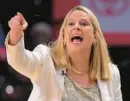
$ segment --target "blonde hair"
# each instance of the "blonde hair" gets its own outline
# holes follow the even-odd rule
[[[64,28],[66,27],[66,23],[67,19],[72,12],[76,10],[80,10],[86,12],[88,15],[90,19],[94,29],[94,35],[96,39],[96,42],[93,46],[92,44],[92,49],[90,57],[90,64],[89,71],[90,69],[89,75],[92,80],[109,80],[111,79],[111,75],[110,68],[108,64],[111,62],[110,59],[107,47],[107,45],[102,32],[98,21],[96,17],[93,13],[92,11],[87,8],[83,6],[79,5],[71,9],[65,17],[64,21],[63,22],[60,30],[58,39],[54,42],[52,43],[51,48],[51,55],[53,59],[57,69],[63,68],[67,68],[70,64],[71,65],[70,57],[68,55],[66,50],[65,49],[63,40],[64,38]]]

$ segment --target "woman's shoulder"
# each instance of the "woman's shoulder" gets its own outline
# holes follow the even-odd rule
[[[117,65],[112,63],[109,63],[110,68],[112,73],[112,78],[119,78],[120,76],[120,74],[119,69]]]
[[[50,56],[51,56],[50,51],[50,47],[46,45],[42,44],[40,44],[36,46],[33,51],[35,55],[36,53],[38,57],[39,56],[40,58],[40,55],[43,61],[47,60],[48,62],[48,58],[51,59]]]
[[[47,47],[49,46],[42,44],[37,45],[34,49],[34,51],[47,52],[49,53],[50,49],[50,47]]]

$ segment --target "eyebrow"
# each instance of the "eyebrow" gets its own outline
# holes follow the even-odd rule
[[[90,22],[88,18],[82,18],[79,20],[84,20]],[[67,19],[67,21],[74,21],[74,19]]]

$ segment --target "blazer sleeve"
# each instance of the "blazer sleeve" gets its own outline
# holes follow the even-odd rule
[[[43,68],[43,59],[48,52],[48,47],[43,45],[40,45],[36,46],[36,48],[32,51],[28,51],[30,50],[25,49],[24,42],[24,35],[22,38],[15,46],[12,46],[8,44],[9,38],[9,34],[8,34],[5,41],[6,51],[7,56],[7,60],[10,66],[18,72],[31,79],[34,79],[35,77],[35,76],[40,69],[42,66]]]
[[[115,65],[111,66],[113,67],[113,73],[114,71],[113,76],[113,80],[114,86],[113,84],[114,88],[113,86],[114,90],[113,88],[114,94],[114,101],[123,101],[122,98],[121,86],[120,73],[117,66]]]

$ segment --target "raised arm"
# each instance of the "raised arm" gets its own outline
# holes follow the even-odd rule
[[[12,17],[8,24],[9,24],[10,30],[6,38],[5,42],[6,48],[7,58],[9,65],[17,71],[22,74],[26,76],[31,79],[35,79],[35,77],[36,75],[43,66],[42,65],[44,54],[45,56],[48,50],[47,47],[42,45],[38,45],[34,50],[34,51],[31,52],[31,51],[25,49],[24,44],[23,30],[25,30],[27,26],[28,25],[23,16],[21,13],[16,13],[18,14],[13,17]]]

